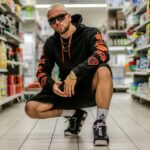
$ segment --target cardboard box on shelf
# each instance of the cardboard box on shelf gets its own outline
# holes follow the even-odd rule
[[[117,26],[116,20],[112,19],[108,21],[109,29],[114,30],[118,27]]]
[[[117,29],[120,30],[124,30],[126,27],[125,20],[117,20]]]
[[[125,19],[124,12],[123,14],[122,10],[118,10],[116,13],[116,17],[119,21],[120,19],[123,20]]]

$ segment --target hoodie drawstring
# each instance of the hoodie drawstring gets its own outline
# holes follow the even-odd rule
[[[64,63],[64,50],[66,52],[63,41],[63,40],[60,36],[62,50],[62,63]],[[72,34],[69,38],[68,46],[68,50],[67,51],[69,56],[69,60],[71,56],[70,51],[71,44]]]

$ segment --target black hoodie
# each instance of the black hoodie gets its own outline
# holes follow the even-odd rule
[[[61,80],[64,80],[71,70],[75,73],[78,78],[79,78],[87,74],[97,67],[99,64],[106,63],[109,59],[109,54],[108,49],[103,39],[102,38],[100,31],[96,28],[92,27],[86,27],[85,25],[81,24],[82,20],[82,16],[78,14],[73,16],[72,17],[72,22],[76,27],[76,31],[73,33],[70,45],[70,58],[68,52],[66,52],[62,51],[62,45],[59,34],[55,32],[54,35],[50,36],[46,41],[43,48],[43,53],[41,57],[37,72],[37,76],[38,80],[43,88],[48,90],[52,89],[53,85],[55,82],[51,77],[51,73],[55,63],[59,66],[60,71],[60,75]]]

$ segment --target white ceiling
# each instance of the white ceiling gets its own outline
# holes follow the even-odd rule
[[[71,4],[69,3],[74,4],[100,4],[104,3],[102,4],[106,3],[106,0],[36,0],[36,3],[39,4],[47,4],[58,3]]]

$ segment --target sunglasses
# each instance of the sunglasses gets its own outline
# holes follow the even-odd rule
[[[66,14],[61,14],[53,18],[50,18],[48,21],[48,22],[50,25],[54,25],[56,23],[56,19],[58,21],[62,21],[66,18],[64,17],[69,13],[64,13]]]

